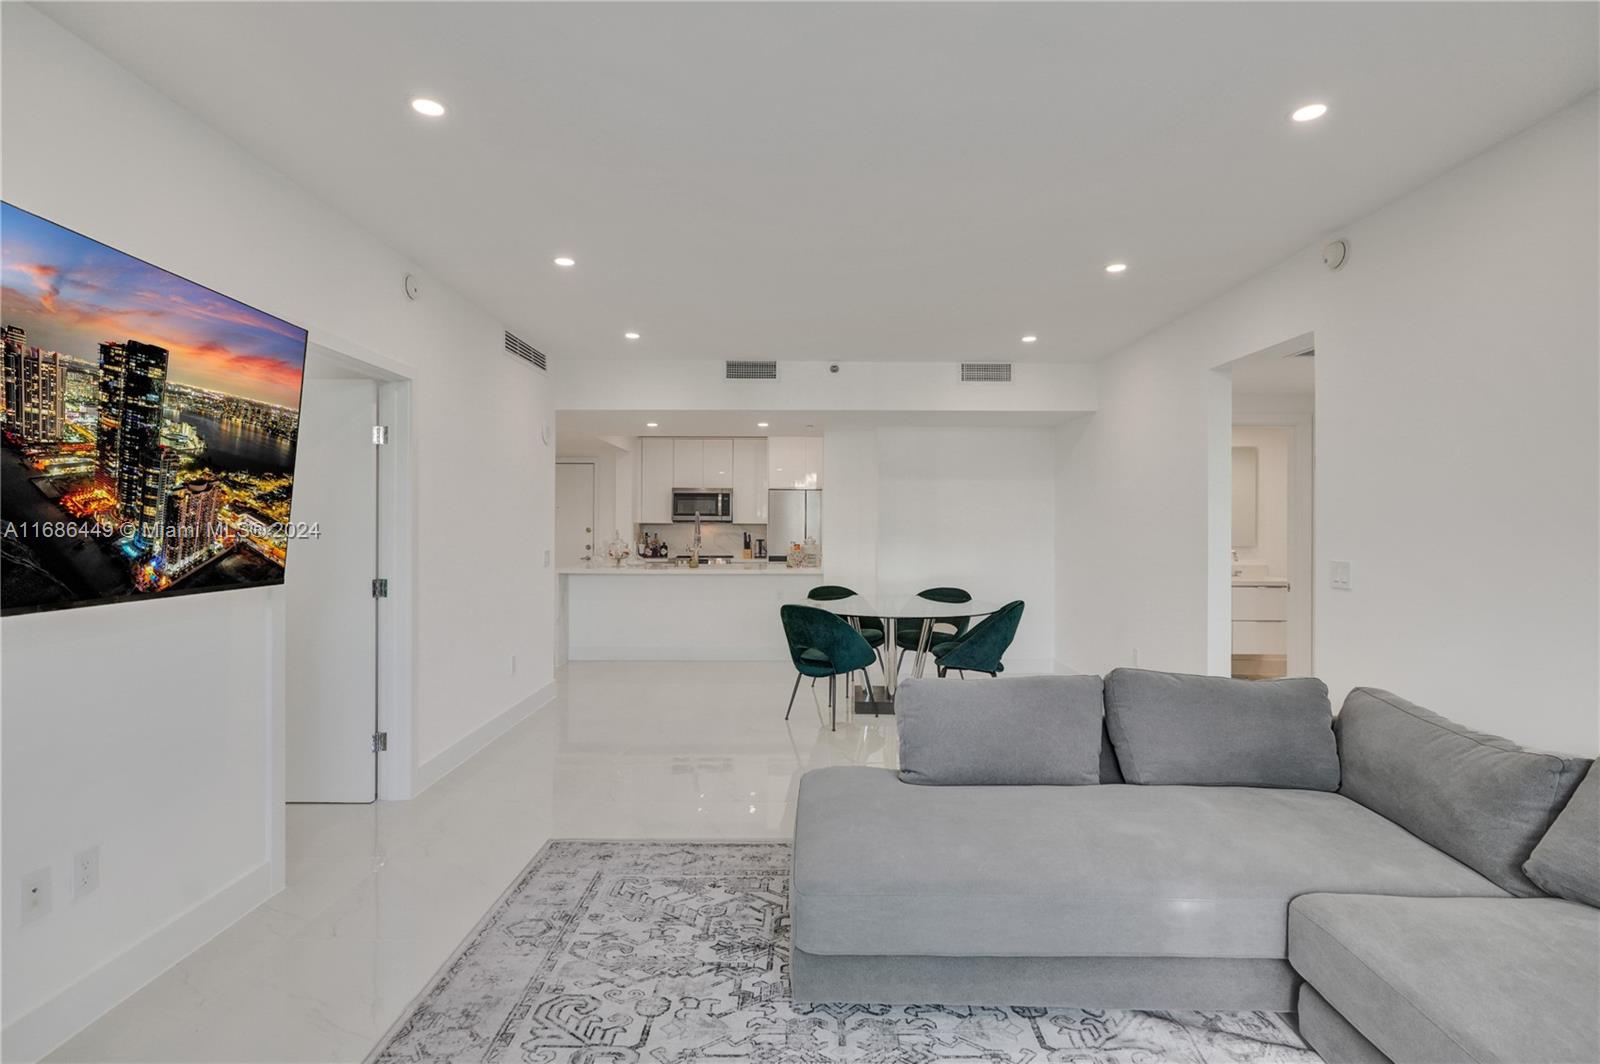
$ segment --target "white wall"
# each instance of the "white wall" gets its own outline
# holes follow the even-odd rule
[[[1593,96],[1343,230],[1352,251],[1343,271],[1329,273],[1312,247],[1103,362],[1097,411],[1082,428],[1062,431],[1059,490],[1075,504],[1062,507],[1059,656],[1080,669],[1101,671],[1132,660],[1151,667],[1219,671],[1226,663],[1226,543],[1228,394],[1220,365],[1313,332],[1316,380],[1315,650],[1318,670],[1339,698],[1356,683],[1385,686],[1464,722],[1537,746],[1596,753],[1600,630],[1596,591],[1600,581],[1600,432],[1597,428],[1597,102]],[[1328,561],[1352,561],[1354,590],[1327,591]]]
[[[823,563],[830,583],[842,583],[864,593],[909,594],[933,585],[961,586],[978,598],[997,603],[1023,598],[1028,606],[1008,658],[1014,669],[1051,670],[1055,663],[1056,470],[1055,430],[1035,428],[883,428],[827,431],[824,440]]]
[[[30,8],[8,3],[3,9],[3,194],[7,200],[306,327],[329,347],[366,349],[413,371],[417,560],[415,586],[414,745],[419,779],[429,781],[543,696],[552,680],[554,582],[537,561],[551,542],[552,451],[539,441],[540,427],[552,418],[547,379],[502,352],[500,324],[441,284],[429,281],[419,302],[404,299],[400,277],[414,266]],[[281,604],[278,591],[243,591],[7,619],[4,623],[4,890],[10,907],[20,875],[46,864],[56,871],[56,910],[43,921],[18,929],[14,906],[6,911],[5,1058],[25,1060],[65,1037],[271,892],[280,812],[275,744],[281,741]],[[99,843],[103,878],[98,893],[75,905],[65,896],[67,863],[75,849]],[[508,529],[516,530],[516,549],[484,548]]]
[[[1095,409],[1096,373],[1093,365],[1016,362],[1011,384],[962,382],[955,363],[883,362],[844,362],[836,375],[825,362],[781,362],[779,381],[725,380],[723,361],[709,360],[558,360],[551,365],[562,410],[674,410],[1079,412]]]

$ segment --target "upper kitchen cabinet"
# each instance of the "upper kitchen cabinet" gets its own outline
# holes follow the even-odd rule
[[[768,520],[768,440],[760,438],[740,438],[732,441],[733,463],[732,507],[734,524],[765,524]]]
[[[672,492],[675,485],[675,441],[667,438],[641,438],[638,522],[653,524],[663,524],[672,522]]]
[[[733,439],[704,439],[703,444],[703,472],[701,482],[695,486],[711,488],[733,488],[735,475]]]
[[[769,487],[776,489],[817,489],[822,487],[822,439],[818,437],[768,437]]]
[[[704,440],[697,438],[677,438],[672,441],[673,455],[673,486],[679,488],[700,488],[709,486],[702,482],[704,467]]]

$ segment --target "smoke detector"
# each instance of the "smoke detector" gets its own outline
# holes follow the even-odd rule
[[[1330,242],[1324,246],[1322,256],[1324,264],[1331,271],[1337,271],[1345,264],[1348,254],[1348,243],[1343,239],[1339,239]]]

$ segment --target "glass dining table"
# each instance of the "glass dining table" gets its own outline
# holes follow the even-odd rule
[[[881,620],[885,634],[886,684],[880,688],[875,686],[873,696],[869,699],[864,689],[855,692],[855,712],[869,714],[892,713],[897,684],[897,648],[895,639],[896,621],[920,621],[920,630],[912,673],[914,677],[922,677],[936,631],[935,627],[941,620],[982,617],[998,611],[1003,605],[976,599],[964,602],[941,602],[913,594],[867,596],[859,594],[833,600],[804,600],[801,604],[829,611],[847,620],[859,631],[865,618]]]

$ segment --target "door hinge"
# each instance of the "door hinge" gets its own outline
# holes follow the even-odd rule
[[[387,443],[388,439],[388,427],[383,425],[372,426],[372,441],[374,445],[383,445]]]
[[[373,733],[372,740],[372,751],[375,753],[382,752],[386,752],[388,747],[388,737],[386,732],[381,731]]]
[[[384,598],[388,597],[388,582],[386,578],[374,578],[372,581],[372,596],[375,598]]]

